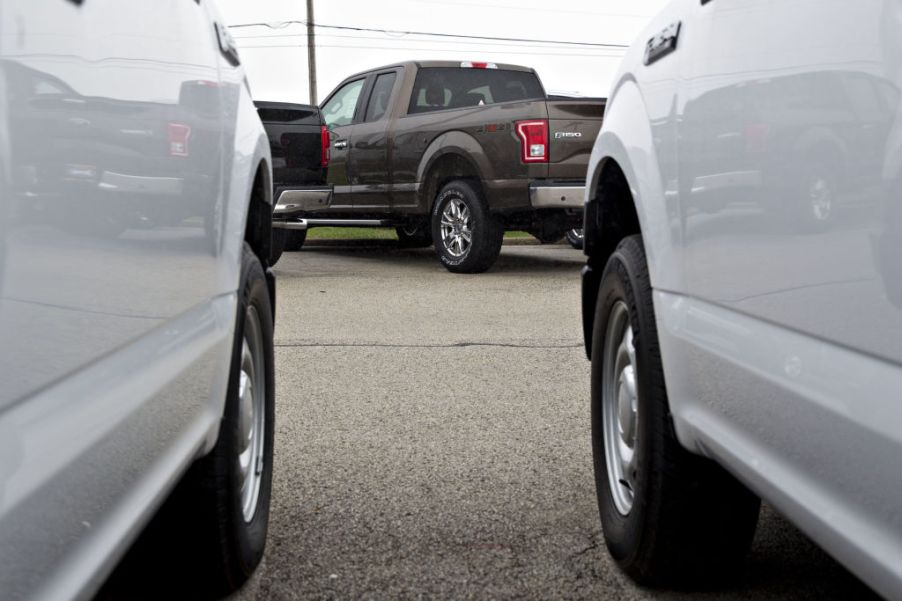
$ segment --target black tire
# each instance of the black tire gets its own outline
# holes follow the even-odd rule
[[[491,214],[483,197],[474,185],[464,180],[456,180],[445,185],[437,196],[432,213],[432,235],[439,260],[450,271],[456,273],[480,273],[490,268],[499,256],[505,227],[499,218]],[[454,249],[449,249],[442,237],[442,217],[445,210],[452,203],[465,207],[468,212],[466,226],[471,236],[471,242],[456,255]]]
[[[306,240],[308,230],[283,230],[287,232],[287,235],[284,247],[285,251],[293,252],[302,250]]]
[[[184,584],[192,595],[200,597],[220,597],[239,589],[253,573],[263,556],[268,530],[272,477],[275,404],[274,399],[273,319],[265,274],[262,265],[249,246],[244,244],[236,321],[226,402],[216,445],[210,453],[195,462],[181,482],[167,505],[165,520],[167,526],[179,542],[178,557],[187,558],[190,569],[179,576],[190,579]],[[256,314],[262,346],[264,396],[264,421],[259,492],[256,498],[256,507],[251,520],[246,522],[242,506],[241,477],[238,458],[241,445],[239,430],[239,386],[246,320],[251,307]]]
[[[272,228],[272,235],[269,265],[275,265],[285,251],[298,251],[303,247],[307,234],[307,230],[290,230],[282,228]]]
[[[552,229],[550,230],[530,230],[529,233],[539,241],[542,245],[553,244],[560,242],[565,236],[565,231],[560,229]]]
[[[583,229],[572,229],[567,231],[566,238],[568,242],[573,248],[578,250],[582,250],[584,245],[584,236]]]
[[[395,227],[400,246],[403,248],[424,248],[433,245],[432,233],[427,222]]]
[[[621,568],[637,582],[647,586],[705,587],[731,580],[742,566],[756,529],[760,500],[719,465],[685,450],[678,442],[670,414],[652,302],[652,293],[641,236],[625,237],[608,261],[601,280],[594,324],[591,387],[592,434],[595,481],[602,527],[609,552]],[[611,316],[625,307],[632,333],[637,389],[634,453],[635,469],[630,469],[631,487],[619,480],[632,496],[632,506],[624,513],[616,503],[606,459],[603,389],[605,382],[605,344]]]

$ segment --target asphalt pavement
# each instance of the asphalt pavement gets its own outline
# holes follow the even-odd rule
[[[317,599],[475,599],[856,600],[874,598],[867,588],[769,508],[765,506],[743,580],[728,590],[678,592],[641,590],[620,573],[605,551],[596,506],[590,446],[588,364],[582,348],[578,284],[583,255],[567,246],[507,245],[490,272],[471,276],[448,274],[430,250],[402,250],[390,242],[363,245],[315,245],[284,255],[277,266],[278,292],[276,339],[277,411],[272,509],[267,551],[256,575],[231,601]],[[176,590],[166,547],[145,549],[112,576],[100,599],[158,599],[155,589]]]
[[[567,246],[505,245],[498,263],[488,273],[470,276],[450,274],[438,264],[431,250],[402,250],[389,243],[359,247],[315,246],[284,255],[276,269],[279,283],[276,346],[278,398],[272,518],[266,558],[252,581],[233,599],[412,599],[416,598],[653,599],[863,599],[873,593],[769,508],[764,509],[744,580],[731,590],[683,593],[642,590],[619,573],[604,549],[595,499],[590,448],[588,387],[589,365],[582,350],[579,314],[579,272],[584,257]]]

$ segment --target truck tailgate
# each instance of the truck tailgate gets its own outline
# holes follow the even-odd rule
[[[548,100],[547,105],[549,120],[549,133],[550,157],[548,177],[552,179],[562,179],[585,180],[588,163],[597,136],[601,128],[606,100],[602,99],[568,99],[566,100]]]
[[[292,187],[324,183],[323,169],[321,165],[322,151],[321,128],[323,122],[318,107],[262,102],[257,102],[258,112],[270,141],[272,159],[273,179],[276,187]]]

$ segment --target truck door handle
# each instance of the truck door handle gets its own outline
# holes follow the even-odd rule
[[[349,143],[345,140],[339,140],[334,143],[334,148],[339,149],[343,149],[347,148],[348,144]]]

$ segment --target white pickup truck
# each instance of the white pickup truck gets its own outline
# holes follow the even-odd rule
[[[0,3],[0,430],[0,599],[91,599],[153,515],[162,544],[151,562],[160,578],[140,586],[148,598],[170,598],[176,581],[180,597],[194,599],[224,594],[239,587],[259,564],[265,547],[271,491],[274,414],[273,320],[275,284],[270,268],[272,198],[270,149],[231,39],[211,2],[4,0]]]
[[[888,0],[675,0],[655,19],[627,54],[609,97],[604,125],[594,148],[587,179],[583,308],[586,348],[592,362],[592,428],[599,510],[609,551],[626,572],[644,584],[695,584],[734,575],[751,543],[762,498],[876,590],[891,598],[902,598],[902,218],[899,190],[902,149],[902,3]]]

